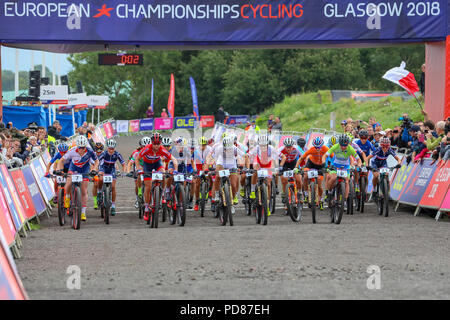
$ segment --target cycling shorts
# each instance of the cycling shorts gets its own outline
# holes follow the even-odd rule
[[[291,161],[293,162],[285,162],[282,169],[283,173],[285,171],[289,171],[295,169],[296,161]]]
[[[321,170],[323,169],[323,165],[318,165],[314,163],[310,160],[308,158],[307,164],[306,162],[305,168],[312,169]]]
[[[158,161],[154,163],[150,163],[144,162],[143,165],[144,172],[146,173],[144,176],[144,181],[147,180],[151,180],[151,173],[153,171],[160,171],[164,170],[164,168],[161,160],[158,160]],[[150,175],[148,175],[149,173]]]
[[[68,169],[69,174],[70,173],[74,173],[83,174],[88,174],[90,169],[90,165],[86,165],[82,167],[75,166],[71,161],[69,168]]]
[[[112,175],[114,180],[118,179],[117,178],[116,174],[116,170],[115,167],[101,166],[99,168],[99,173],[110,174]]]

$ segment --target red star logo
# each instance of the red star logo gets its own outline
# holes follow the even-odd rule
[[[103,5],[101,9],[96,9],[100,12],[94,16],[92,17],[97,18],[102,16],[105,15],[109,17],[111,17],[110,11],[114,9],[115,8],[106,8],[106,4],[103,4]]]

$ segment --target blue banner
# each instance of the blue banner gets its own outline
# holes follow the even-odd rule
[[[62,1],[45,0],[3,1],[0,10],[0,41],[7,43],[19,43],[40,42],[48,48],[58,48],[63,52],[73,51],[76,44],[96,43],[125,44],[184,45],[200,44],[205,45],[282,44],[308,44],[312,41],[329,42],[356,42],[363,43],[395,40],[405,42],[431,40],[444,40],[447,32],[447,0],[400,0],[394,1],[350,0],[331,1],[327,0],[262,0],[255,2],[244,0],[170,0],[155,1],[145,0],[112,0],[108,1],[86,0],[75,3]],[[60,43],[69,43],[73,45],[64,46]],[[79,47],[80,51],[87,49]]]
[[[196,117],[178,117],[174,119],[174,127],[177,129],[182,128],[189,129],[193,129],[195,126]]]
[[[194,79],[192,77],[188,78],[190,79],[191,90],[193,103],[193,114],[197,121],[199,121],[199,117],[200,117],[199,113],[198,102],[197,93]]]
[[[56,121],[57,119],[60,123],[62,127],[60,134],[66,137],[70,137],[74,134],[73,127],[73,122],[72,115],[70,114],[58,114],[57,112],[56,117]],[[75,121],[77,121],[77,117],[75,114]]]
[[[140,122],[140,131],[149,131],[153,130],[154,126],[154,120],[149,118],[145,118],[147,119],[141,119]]]
[[[247,115],[240,115],[236,116],[227,116],[224,123],[228,125],[234,125],[245,124],[251,118]]]
[[[39,158],[34,159],[31,164],[36,173],[35,178],[40,180],[40,185],[42,188],[41,192],[42,192],[45,197],[49,200],[51,200],[54,196],[54,192],[52,188],[52,186],[50,186],[49,180],[45,177],[45,173]]]

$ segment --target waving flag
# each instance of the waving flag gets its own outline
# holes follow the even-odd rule
[[[175,92],[175,88],[174,77],[172,73],[171,75],[170,88],[169,98],[168,101],[168,105],[167,107],[169,118],[173,118],[174,116],[174,108]]]
[[[384,74],[382,78],[390,81],[404,88],[410,95],[415,96],[416,93],[420,91],[415,78],[413,74],[405,69],[406,64],[403,60],[400,67],[396,67],[389,70]]]
[[[190,79],[191,90],[193,103],[193,114],[195,118],[199,121],[199,115],[198,102],[196,88],[194,79],[192,77],[188,78]]]
[[[154,112],[153,108],[154,104],[154,81],[152,77],[152,82],[151,97],[151,103],[150,107],[152,112]]]

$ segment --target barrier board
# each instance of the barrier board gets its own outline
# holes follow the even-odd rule
[[[443,162],[442,161],[436,164],[437,167],[435,171],[433,176],[429,182],[427,187],[419,203],[419,207],[434,209],[439,209],[446,195],[449,188],[450,180],[450,161]]]
[[[8,204],[6,200],[2,191],[0,189],[0,232],[3,232],[3,234],[8,245],[9,245],[13,244],[15,239],[16,231],[13,221],[8,208]]]
[[[139,132],[139,120],[129,120],[129,132]]]
[[[27,184],[23,175],[21,169],[16,169],[11,171],[10,172],[11,176],[14,182],[18,196],[21,201],[22,206],[23,206],[26,219],[31,219],[36,215],[36,211],[29,190],[28,192]]]
[[[15,207],[17,210],[18,217],[20,222],[21,227],[26,220],[26,218],[25,211],[20,200],[18,195],[13,181],[8,170],[7,170],[6,166],[2,165],[1,168],[3,178],[6,182],[6,186],[9,191],[10,194]],[[5,185],[2,186],[5,187]]]
[[[154,129],[157,130],[169,130],[173,128],[173,118],[155,118],[154,121]]]
[[[29,191],[36,211],[36,214],[40,214],[45,211],[46,207],[44,200],[42,197],[41,193],[40,193],[38,184],[36,181],[31,168],[29,165],[22,168],[22,172],[24,176]]]

